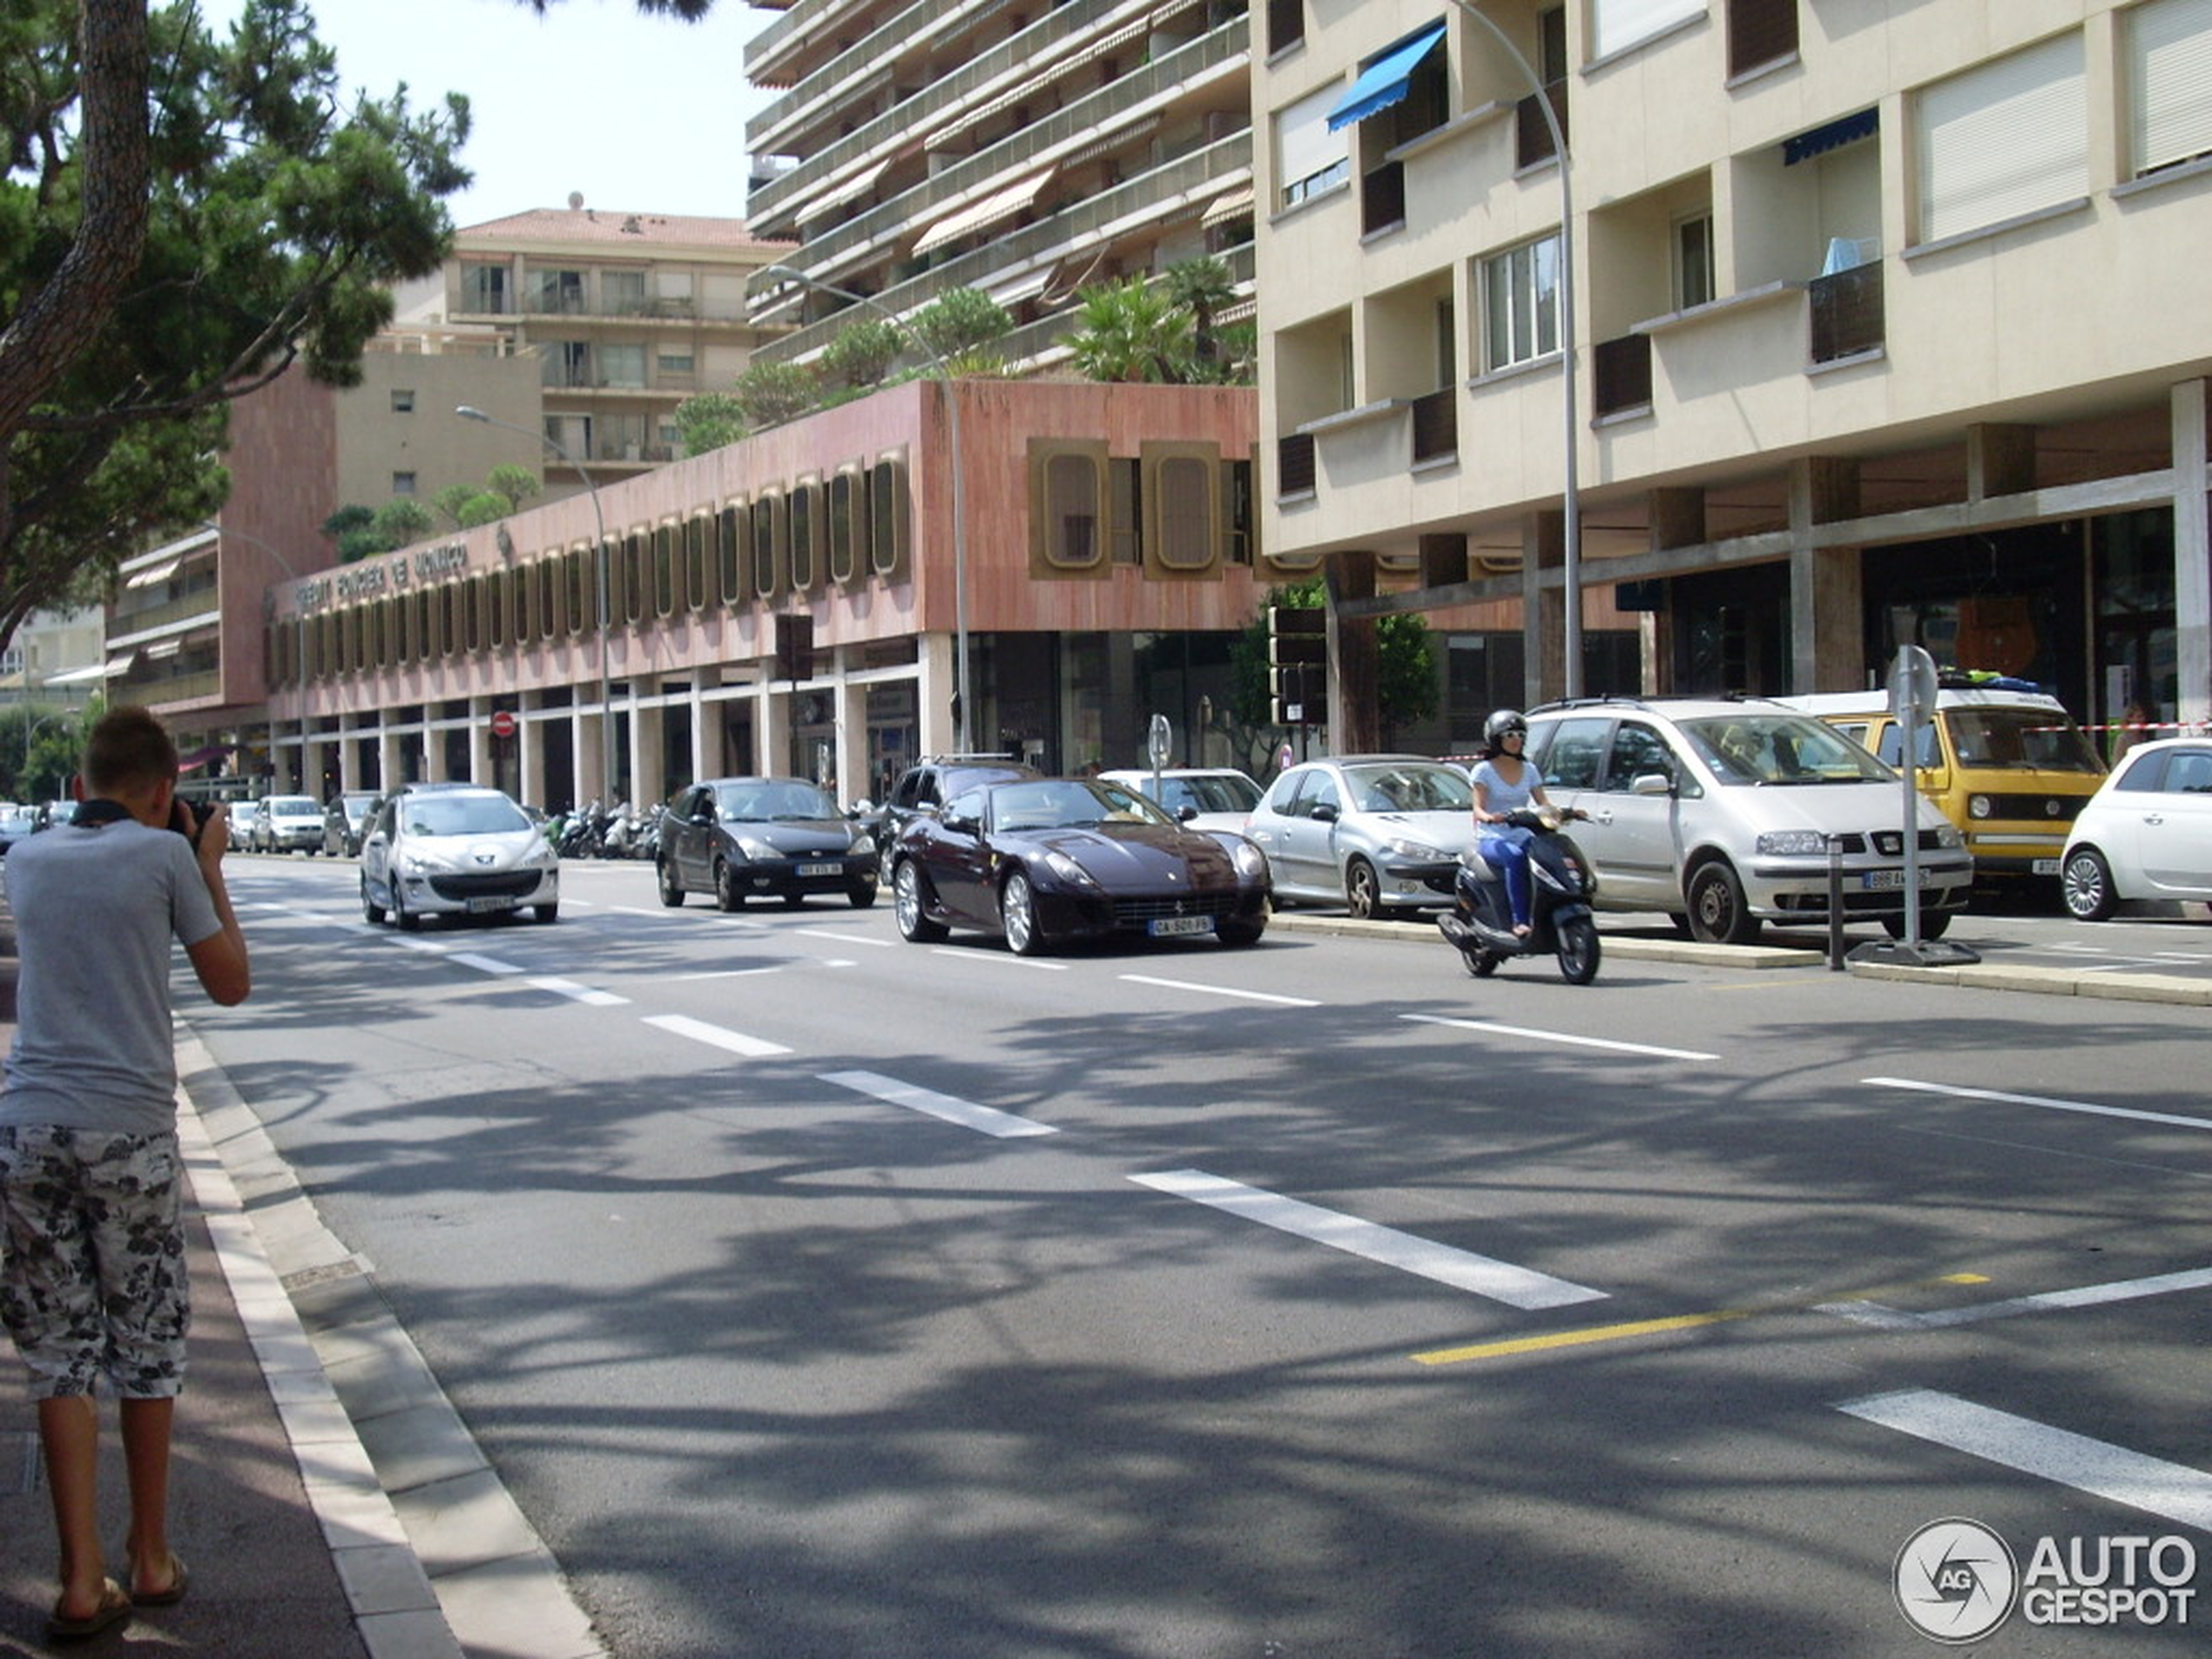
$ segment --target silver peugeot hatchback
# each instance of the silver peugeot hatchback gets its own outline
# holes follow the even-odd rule
[[[359,865],[363,914],[373,924],[388,915],[402,929],[415,929],[428,915],[455,917],[502,914],[528,907],[539,923],[557,920],[559,893],[558,860],[538,825],[502,790],[472,786],[406,785],[382,802],[368,823]]]

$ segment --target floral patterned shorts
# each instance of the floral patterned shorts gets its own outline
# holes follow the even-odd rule
[[[37,1398],[90,1394],[103,1372],[123,1399],[173,1398],[182,1388],[190,1307],[181,1205],[182,1163],[174,1133],[134,1136],[50,1126],[0,1126],[0,1321],[32,1372],[31,1393]]]

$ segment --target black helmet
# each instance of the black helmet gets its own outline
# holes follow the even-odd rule
[[[1525,738],[1527,733],[1527,725],[1525,718],[1518,710],[1501,709],[1491,713],[1485,725],[1485,742],[1494,749],[1498,748],[1508,734],[1518,733]]]

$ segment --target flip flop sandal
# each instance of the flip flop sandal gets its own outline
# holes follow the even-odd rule
[[[58,1603],[47,1622],[46,1635],[50,1640],[63,1641],[91,1638],[130,1619],[132,1609],[132,1602],[120,1585],[111,1579],[105,1580],[100,1603],[91,1615],[73,1619],[60,1614]]]
[[[172,1582],[168,1588],[154,1592],[132,1592],[130,1596],[131,1604],[138,1607],[165,1607],[176,1605],[184,1600],[189,1586],[189,1572],[182,1557],[172,1552],[168,1557],[172,1573]]]

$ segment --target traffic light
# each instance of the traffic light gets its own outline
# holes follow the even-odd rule
[[[1315,724],[1310,706],[1325,696],[1327,653],[1325,611],[1318,608],[1271,606],[1267,612],[1271,692],[1274,723],[1280,725]]]

